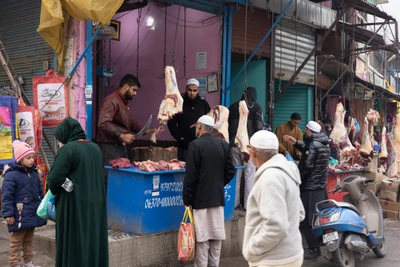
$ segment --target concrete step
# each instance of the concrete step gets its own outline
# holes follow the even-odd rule
[[[180,264],[177,260],[177,231],[141,236],[135,236],[116,231],[109,230],[108,234],[109,250],[109,266],[139,267],[173,267],[182,266],[185,264]],[[240,211],[236,211],[233,221],[225,222],[226,236],[227,239],[223,242],[222,251],[222,258],[229,258],[241,255],[245,221],[244,216],[244,212]],[[52,225],[40,228],[35,231],[34,248],[42,254],[54,259],[55,257],[55,229]]]

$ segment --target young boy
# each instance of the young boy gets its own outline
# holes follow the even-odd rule
[[[17,140],[13,142],[14,157],[16,162],[12,164],[5,172],[2,193],[2,210],[3,216],[6,220],[8,225],[8,230],[11,234],[10,243],[9,262],[11,267],[23,267],[20,264],[20,254],[22,246],[24,262],[24,267],[38,267],[33,261],[33,254],[32,243],[35,227],[39,227],[46,224],[47,220],[41,218],[36,215],[36,211],[43,197],[43,192],[34,161],[35,151],[26,143]]]

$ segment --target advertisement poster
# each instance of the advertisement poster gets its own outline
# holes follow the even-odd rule
[[[12,142],[13,142],[12,135],[11,113],[11,108],[6,106],[0,106],[0,161],[3,160],[8,160],[13,159]]]
[[[53,69],[47,72],[45,77],[33,77],[33,90],[34,106],[41,111],[42,121],[43,126],[53,126],[57,125],[65,119],[68,115],[68,90],[65,84],[64,85],[65,79],[64,77],[58,77],[56,72]]]
[[[25,142],[35,149],[36,146],[35,143],[36,138],[35,137],[34,123],[33,116],[32,112],[20,112],[19,111],[18,116],[19,136],[21,141]]]

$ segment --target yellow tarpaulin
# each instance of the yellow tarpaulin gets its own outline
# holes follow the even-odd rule
[[[56,52],[58,56],[58,63],[59,73],[62,69],[64,53],[64,26],[68,20],[68,14],[78,20],[89,20],[100,23],[102,25],[108,25],[111,19],[123,3],[125,0],[42,0],[41,11],[40,24],[37,30],[42,37]],[[63,15],[63,10],[66,11],[67,15]]]

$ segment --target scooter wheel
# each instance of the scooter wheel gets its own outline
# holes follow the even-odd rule
[[[333,252],[332,253],[333,258],[336,265],[342,267],[355,267],[356,260],[355,259],[354,252],[350,250],[345,246],[343,238],[338,248],[338,249]]]
[[[383,239],[382,243],[374,248],[373,251],[376,256],[380,258],[382,258],[386,256],[387,250],[387,244],[385,239]]]

